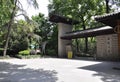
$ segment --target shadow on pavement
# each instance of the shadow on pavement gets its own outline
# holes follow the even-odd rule
[[[116,67],[120,67],[120,62],[100,62],[102,63],[87,66],[83,67],[78,67],[78,69],[81,69],[90,71],[94,71],[95,73],[94,72],[93,77],[101,76],[100,77],[103,82],[120,82],[120,70],[116,70],[112,68]]]
[[[0,62],[0,82],[56,82],[58,79],[56,75],[57,75],[57,72],[53,70],[51,71],[52,70],[37,69],[38,70],[27,68],[22,68],[27,65],[15,65],[8,63],[4,62]]]

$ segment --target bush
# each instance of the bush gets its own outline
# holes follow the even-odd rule
[[[0,48],[0,56],[3,56],[3,53],[4,49],[2,48]]]
[[[21,40],[17,40],[13,41],[13,43],[14,44],[10,45],[12,50],[22,51],[28,49],[28,43],[29,43],[27,39],[23,39]]]
[[[58,53],[58,47],[57,43],[58,45],[57,41],[50,40],[46,46],[46,55],[51,56],[59,56],[57,55]],[[54,46],[53,47],[53,45],[54,45]]]
[[[30,54],[30,50],[22,50],[24,51],[20,51],[19,54],[20,55],[21,55],[25,56]]]
[[[56,56],[55,50],[47,50],[46,54],[47,52],[47,55],[52,56]]]

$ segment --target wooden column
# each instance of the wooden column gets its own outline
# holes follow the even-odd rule
[[[119,54],[120,56],[120,33],[118,33],[118,42]]]
[[[120,57],[120,20],[117,20],[117,27],[118,39],[118,45],[119,55],[119,59]]]

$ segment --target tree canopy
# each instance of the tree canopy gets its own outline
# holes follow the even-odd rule
[[[7,29],[5,38],[4,43],[5,41],[4,46],[4,53],[3,53],[5,57],[6,53],[7,50],[8,46],[8,45],[10,38],[11,30],[15,21],[16,20],[14,20],[17,15],[18,10],[19,11],[22,11],[22,15],[26,16],[24,17],[28,19],[28,17],[24,14],[24,10],[22,9],[22,5],[19,0],[10,0],[8,1],[4,0],[0,0],[0,10],[1,8],[0,17],[1,21],[0,24],[1,22],[0,27],[3,28],[1,27],[6,27]],[[36,8],[38,8],[38,4],[37,4],[36,0],[27,0],[27,2],[31,5],[32,5]]]

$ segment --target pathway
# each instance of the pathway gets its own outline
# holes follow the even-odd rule
[[[120,67],[120,62],[102,62],[98,61],[82,60],[76,60],[66,59],[48,58],[42,58],[40,59],[16,59],[0,60],[0,82],[120,82],[120,70],[116,70],[112,68],[114,67]]]

